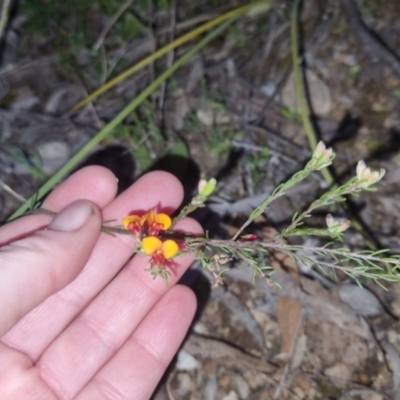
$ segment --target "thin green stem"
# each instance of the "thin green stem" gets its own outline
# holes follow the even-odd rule
[[[297,100],[299,109],[305,133],[307,137],[311,150],[314,151],[317,145],[318,140],[310,118],[310,109],[305,92],[304,84],[301,72],[299,56],[299,16],[300,0],[296,0],[293,9],[291,23],[292,57]],[[334,180],[331,174],[327,168],[324,168],[321,172],[325,180],[328,184],[332,184]]]
[[[314,150],[317,144],[317,137],[310,118],[310,109],[305,91],[304,84],[301,72],[299,56],[299,37],[299,10],[301,0],[295,0],[292,13],[291,24],[292,55],[296,92],[299,109],[304,129],[306,135],[311,149]],[[363,235],[368,246],[372,249],[376,249],[377,246],[372,237],[363,228],[359,220],[353,215],[351,219],[354,228]],[[328,168],[324,168],[321,172],[324,179],[328,185],[332,185],[334,183],[334,179]],[[342,206],[347,212],[350,211],[346,203]]]
[[[3,0],[2,11],[1,9],[0,26],[0,40],[1,42],[8,20],[8,12],[11,1],[12,0]]]

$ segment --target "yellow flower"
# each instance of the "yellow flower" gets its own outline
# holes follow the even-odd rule
[[[166,214],[162,213],[156,214],[152,209],[147,215],[148,234],[151,236],[154,235],[158,234],[158,232],[162,230],[166,230],[172,225],[172,221],[170,217]]]
[[[152,210],[144,215],[131,214],[123,218],[122,225],[126,228],[130,230],[137,235],[144,233],[151,236],[156,235],[162,230],[166,230],[172,225],[172,221],[170,217],[166,214],[162,213],[156,213]]]
[[[156,236],[145,236],[141,242],[143,251],[147,254],[151,256],[151,262],[152,266],[159,266],[166,265],[167,261],[168,260],[175,256],[179,249],[178,245],[175,241],[170,239],[162,241]]]
[[[146,218],[146,214],[142,216],[134,215],[129,215],[123,218],[122,223],[123,226],[131,231],[136,234],[140,233],[143,227],[147,217]]]

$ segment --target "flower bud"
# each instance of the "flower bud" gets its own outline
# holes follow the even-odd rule
[[[318,158],[322,156],[325,152],[326,151],[326,147],[324,143],[325,142],[320,141],[314,151],[312,157],[314,158]]]
[[[348,229],[350,226],[350,221],[346,219],[341,220],[333,218],[331,214],[328,214],[326,218],[327,228],[328,226],[328,231],[332,233],[341,233]]]
[[[318,170],[330,165],[334,157],[334,154],[332,148],[326,148],[325,144],[321,141],[320,141],[315,149],[313,153],[312,158],[316,163],[316,169],[319,169]]]
[[[356,170],[358,181],[359,181],[362,188],[366,188],[378,182],[385,174],[385,170],[381,168],[378,172],[378,170],[373,171],[368,167],[366,165],[364,161],[360,160],[357,165],[357,169]]]
[[[207,197],[211,195],[214,190],[216,186],[217,181],[213,178],[208,181],[201,179],[198,186],[199,195],[203,197]]]

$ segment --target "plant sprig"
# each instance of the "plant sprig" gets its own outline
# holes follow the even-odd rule
[[[326,149],[325,145],[321,142],[320,142],[314,152],[311,159],[304,168],[296,173],[287,181],[279,185],[250,215],[247,221],[245,222],[232,239],[233,241],[238,238],[246,227],[251,224],[254,220],[265,212],[273,201],[285,195],[288,190],[308,177],[312,173],[323,169],[331,164],[335,156],[332,149]]]
[[[233,237],[227,240],[212,239],[207,235],[196,235],[174,230],[175,225],[198,207],[204,207],[208,198],[214,191],[217,183],[215,179],[200,182],[197,194],[188,205],[184,207],[174,221],[164,214],[158,214],[152,211],[141,217],[136,215],[129,217],[136,222],[130,230],[129,225],[109,226],[110,221],[106,221],[101,230],[111,235],[120,234],[134,235],[138,241],[135,251],[150,253],[143,245],[143,237],[148,236],[160,246],[164,243],[177,241],[184,244],[177,254],[192,253],[204,268],[211,273],[216,284],[221,283],[223,274],[226,270],[226,264],[234,260],[238,260],[252,267],[255,276],[262,276],[268,279],[275,269],[267,263],[271,250],[278,251],[307,266],[314,266],[326,274],[339,271],[358,282],[362,278],[371,279],[381,286],[383,282],[400,282],[400,255],[390,255],[388,250],[368,250],[354,251],[342,245],[337,247],[336,243],[342,241],[344,232],[350,225],[350,221],[335,219],[328,213],[325,227],[311,228],[302,226],[305,219],[309,218],[316,209],[345,201],[346,195],[359,193],[364,190],[373,190],[372,186],[384,176],[385,170],[373,171],[362,161],[358,163],[356,175],[343,185],[333,187],[309,205],[305,211],[295,214],[289,226],[276,234],[272,239],[264,241],[258,240],[255,234],[242,235],[245,228],[268,208],[273,201],[285,195],[288,190],[305,179],[312,173],[330,165],[335,156],[332,149],[327,149],[323,143],[319,143],[310,160],[302,170],[294,174],[288,181],[281,184],[252,212],[247,220]],[[169,257],[151,251],[153,263],[149,271],[154,278],[161,277],[167,284],[170,273],[168,269]],[[287,243],[286,238],[294,236],[310,236],[327,237],[332,241],[325,246],[313,247]],[[166,218],[170,221],[164,229],[160,228],[158,222]],[[33,213],[42,212],[54,216],[53,212],[37,208]],[[148,229],[155,227],[157,233],[149,233]]]

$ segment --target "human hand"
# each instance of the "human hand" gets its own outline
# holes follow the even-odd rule
[[[160,279],[153,280],[148,270],[148,257],[135,256],[120,270],[129,259],[135,246],[132,236],[119,235],[114,237],[100,232],[102,219],[119,221],[132,210],[148,210],[158,207],[171,212],[178,207],[183,197],[183,190],[176,178],[166,172],[152,172],[142,177],[126,191],[116,198],[117,183],[112,173],[101,167],[88,167],[77,172],[52,192],[44,202],[43,208],[59,213],[54,219],[50,215],[38,214],[25,216],[0,228],[0,363],[0,399],[24,400],[73,399],[129,399],[140,400],[149,398],[183,339],[194,315],[196,304],[195,296],[188,288],[175,284],[194,259],[189,255],[177,258],[176,275],[171,275],[168,286]],[[194,220],[186,219],[179,223],[178,229],[201,234],[201,228]]]

